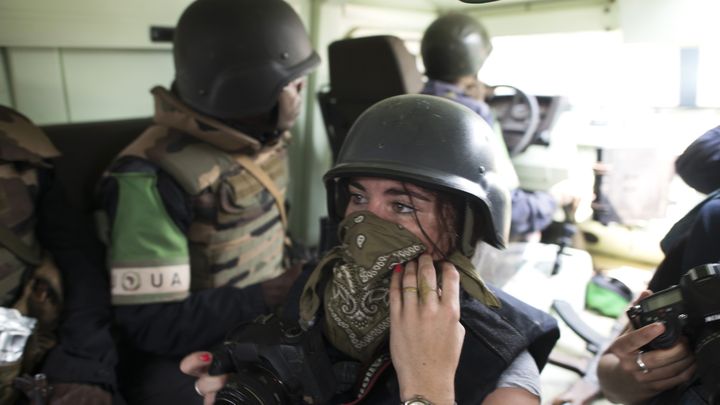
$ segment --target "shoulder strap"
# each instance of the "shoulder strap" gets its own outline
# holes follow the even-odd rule
[[[23,241],[4,224],[0,224],[0,244],[4,246],[26,263],[37,266],[41,263],[41,256],[39,246],[32,247]]]
[[[284,229],[287,230],[288,225],[284,202],[284,197],[281,191],[267,173],[258,165],[248,157],[244,155],[239,155],[235,157],[236,161],[260,182],[270,193],[274,197],[281,219]]]

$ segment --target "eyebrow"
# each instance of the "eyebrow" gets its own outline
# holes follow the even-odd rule
[[[384,192],[385,195],[396,196],[407,196],[428,202],[432,202],[432,200],[427,196],[418,192],[407,189],[390,188]],[[359,183],[352,181],[349,184],[349,186],[356,188],[362,191],[366,191],[366,189]]]

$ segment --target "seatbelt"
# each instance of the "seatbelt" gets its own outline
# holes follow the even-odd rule
[[[40,265],[41,261],[41,253],[40,249],[37,245],[33,247],[27,244],[23,241],[9,228],[3,224],[0,224],[0,244],[4,246],[17,256],[17,257],[28,264],[36,266]]]
[[[282,193],[275,183],[265,171],[251,159],[244,155],[235,156],[236,161],[242,166],[262,184],[270,193],[274,198],[276,204],[280,214],[280,218],[283,226],[283,229],[287,231],[288,227],[287,218],[284,202],[284,197]]]

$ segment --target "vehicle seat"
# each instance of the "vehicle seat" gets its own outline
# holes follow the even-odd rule
[[[388,35],[343,39],[331,43],[328,48],[328,57],[330,80],[329,87],[322,90],[317,95],[334,160],[347,133],[357,117],[366,109],[378,101],[396,95],[421,92],[423,84],[423,78],[417,67],[414,55],[409,52],[400,38]]]
[[[56,177],[65,188],[67,198],[71,206],[85,213],[90,213],[93,208],[94,191],[96,184],[103,172],[115,156],[152,124],[152,119],[148,117],[134,119],[49,125],[42,128],[56,147],[62,152],[62,156],[54,160]]]

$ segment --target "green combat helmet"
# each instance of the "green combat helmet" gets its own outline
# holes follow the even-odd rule
[[[505,246],[509,224],[509,192],[496,172],[490,141],[492,130],[482,119],[470,109],[452,101],[438,97],[425,95],[400,95],[378,102],[363,113],[351,128],[338,156],[336,165],[325,174],[324,179],[328,195],[328,211],[331,217],[337,220],[341,217],[349,199],[338,180],[359,176],[377,176],[416,183],[431,189],[456,195],[465,202],[464,225],[460,235],[462,253],[471,257],[477,240],[481,239],[496,247]]]
[[[421,42],[421,53],[427,76],[432,79],[453,83],[461,76],[476,75],[491,52],[492,46],[489,36],[483,26],[475,18],[462,14],[453,13],[439,17],[426,29]]]
[[[174,57],[176,73],[174,88],[182,101],[201,113],[220,119],[238,119],[268,112],[277,104],[278,96],[284,87],[293,80],[302,77],[314,69],[321,61],[314,50],[301,20],[289,4],[282,0],[197,0],[186,9],[180,18],[174,36]]]

